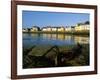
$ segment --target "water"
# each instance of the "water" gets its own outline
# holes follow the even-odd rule
[[[83,44],[89,44],[89,36],[78,35],[74,35],[62,34],[46,34],[42,33],[44,34],[34,33],[23,33],[23,46],[26,47],[30,47],[34,45],[74,45],[78,43]]]

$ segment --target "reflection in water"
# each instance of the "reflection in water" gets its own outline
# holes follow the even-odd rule
[[[75,35],[74,40],[76,43],[87,44],[89,43],[89,37],[77,36],[76,37]]]
[[[57,38],[57,39],[61,40],[65,40],[65,35],[63,34],[59,34]]]
[[[51,39],[56,40],[57,39],[57,35],[55,34],[49,34],[51,35]]]
[[[47,44],[60,45],[72,45],[77,43],[84,44],[89,44],[89,36],[78,35],[74,35],[62,34],[45,34],[31,33],[23,33],[23,41],[24,45],[27,45],[25,46],[30,45],[35,45],[42,44],[40,45]]]

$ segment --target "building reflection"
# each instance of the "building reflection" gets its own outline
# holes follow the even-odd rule
[[[65,40],[71,40],[73,36],[71,35],[65,35]]]
[[[39,34],[34,33],[36,34],[31,34],[32,37],[39,37],[41,35]]]
[[[34,33],[36,34],[23,34],[23,37],[27,36],[31,36],[32,38],[37,37],[41,37],[39,38],[46,39],[54,40],[58,40],[67,41],[65,40],[70,41],[71,41],[75,43],[88,44],[89,42],[89,36],[85,36],[79,35],[81,36],[77,35],[73,35],[63,34],[38,34]]]
[[[74,39],[75,43],[88,44],[89,42],[89,37],[77,36],[75,36]]]
[[[42,37],[45,39],[52,39],[52,35],[50,34],[42,34]]]
[[[65,40],[65,34],[56,34],[58,35],[57,39],[61,40]]]
[[[55,40],[57,39],[57,34],[50,34],[52,39]]]

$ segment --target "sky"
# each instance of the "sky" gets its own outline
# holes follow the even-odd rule
[[[78,23],[82,23],[83,22],[84,24],[85,21],[89,21],[89,14],[83,13],[74,13],[60,12],[51,12],[37,11],[23,11],[22,14],[22,24],[23,28],[31,28],[33,26],[39,26],[40,28],[48,26],[74,26]]]

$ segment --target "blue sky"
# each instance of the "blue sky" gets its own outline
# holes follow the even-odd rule
[[[50,12],[36,11],[23,11],[22,14],[22,24],[23,28],[30,28],[34,25],[41,27],[39,28],[45,27],[50,25],[53,26],[73,26],[77,24],[78,23],[82,22],[89,21],[89,14],[83,13],[69,13],[65,12],[67,13],[63,12]]]

